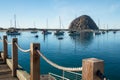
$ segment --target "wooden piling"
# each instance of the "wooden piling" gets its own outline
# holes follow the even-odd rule
[[[40,56],[37,52],[36,50],[40,50],[40,44],[38,43],[32,43],[30,47],[31,52],[30,57],[30,80],[40,80]]]
[[[83,59],[82,64],[82,69],[83,67],[82,72],[82,80],[103,80],[99,78],[96,73],[98,72],[96,71],[100,71],[103,75],[104,71],[104,61],[99,59],[93,58],[89,58],[87,59]]]
[[[18,49],[15,43],[17,43],[17,38],[13,38],[12,43],[12,76],[16,76],[16,71],[18,67]]]
[[[8,45],[6,41],[7,40],[7,36],[5,36],[7,35],[3,36],[3,62],[6,63],[6,59],[8,55],[8,49],[7,45]]]

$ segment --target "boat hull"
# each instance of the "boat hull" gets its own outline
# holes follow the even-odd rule
[[[20,35],[22,33],[16,32],[18,33],[12,32],[8,32],[5,34],[10,35]]]

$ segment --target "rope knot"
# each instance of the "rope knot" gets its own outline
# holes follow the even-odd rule
[[[99,69],[96,73],[97,76],[102,80],[106,80],[106,76],[102,73],[101,73]]]

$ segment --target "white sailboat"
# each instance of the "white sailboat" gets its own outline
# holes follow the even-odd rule
[[[20,35],[22,33],[18,32],[18,30],[16,28],[16,15],[14,15],[14,24],[15,28],[9,28],[6,32],[7,35]]]

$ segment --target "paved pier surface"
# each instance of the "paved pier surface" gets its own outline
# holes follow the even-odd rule
[[[10,68],[6,65],[8,64],[3,63],[3,61],[0,56],[0,80],[18,80],[16,77],[12,77]]]
[[[16,77],[12,77],[10,68],[9,68],[7,64],[3,63],[3,60],[0,56],[0,80],[20,80]],[[50,77],[47,75],[41,75],[40,78],[42,80],[49,80],[48,78]],[[53,78],[50,78],[50,80],[54,80]]]

